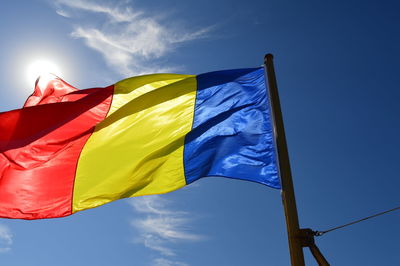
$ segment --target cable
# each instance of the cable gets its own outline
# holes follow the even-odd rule
[[[326,233],[352,225],[368,219],[376,217],[393,211],[398,210],[400,209],[400,206],[397,207],[386,211],[385,211],[369,216],[352,222],[339,226],[327,230],[321,231],[314,231],[314,235],[316,236],[320,236]]]

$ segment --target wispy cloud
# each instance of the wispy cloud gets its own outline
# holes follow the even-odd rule
[[[57,9],[56,12],[57,14],[64,17],[69,18],[70,16],[65,10]]]
[[[60,15],[72,19],[76,26],[71,34],[73,37],[83,39],[86,45],[91,48],[102,54],[109,66],[116,70],[121,74],[126,76],[147,73],[174,71],[174,67],[159,67],[158,59],[173,51],[177,45],[190,41],[206,37],[213,27],[206,27],[190,31],[176,26],[171,17],[162,20],[160,17],[153,17],[140,10],[135,10],[125,2],[115,1],[108,5],[104,2],[76,0],[56,0],[56,12]],[[101,15],[102,21],[95,17],[92,18],[97,23],[91,23],[90,19],[86,15],[84,22],[80,21],[79,16],[82,12],[86,14],[89,13]],[[97,24],[95,26],[89,24]]]
[[[173,261],[163,258],[158,258],[153,261],[153,266],[189,266],[188,264],[181,262],[177,261]]]
[[[0,224],[0,253],[2,253],[7,252],[11,250],[11,246],[13,242],[13,236],[9,228],[6,226],[2,224]]]
[[[133,20],[137,16],[141,14],[141,12],[133,12],[132,7],[122,6],[118,6],[121,4],[117,1],[113,2],[113,7],[105,5],[104,0],[103,3],[99,3],[99,1],[75,0],[58,0],[56,2],[59,6],[60,9],[62,5],[63,6],[80,10],[103,14],[108,16],[113,22],[129,22]]]
[[[160,253],[161,255],[169,257],[176,255],[176,251],[170,246],[183,241],[189,242],[202,240],[205,237],[190,232],[190,227],[189,225],[192,220],[189,213],[180,211],[175,211],[168,208],[168,201],[160,196],[155,195],[136,198],[129,201],[136,212],[143,214],[144,218],[139,218],[132,220],[131,225],[139,232],[140,236],[136,241],[142,243],[146,247]],[[160,258],[154,261],[154,265],[186,265],[185,263]]]

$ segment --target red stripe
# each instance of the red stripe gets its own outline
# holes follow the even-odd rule
[[[46,74],[48,75],[41,76],[36,82],[34,91],[30,97],[29,96],[26,102],[25,101],[24,107],[33,106],[50,103],[54,103],[58,102],[69,101],[71,100],[70,93],[77,91],[78,89],[74,87],[52,74]]]
[[[48,93],[45,97],[33,95],[28,99],[26,105],[36,105],[0,114],[0,217],[11,218],[31,219],[61,217],[71,214],[72,194],[76,165],[81,151],[87,140],[97,124],[105,118],[111,104],[113,86],[105,88],[99,88],[77,91],[73,91],[63,95],[53,86],[53,93]],[[40,97],[33,101],[29,101],[33,97]]]

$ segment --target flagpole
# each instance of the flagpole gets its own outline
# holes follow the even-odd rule
[[[272,117],[274,122],[274,130],[281,182],[282,189],[281,193],[285,214],[288,238],[291,261],[292,266],[305,266],[302,241],[302,234],[300,229],[294,191],[288,152],[280,103],[276,79],[273,61],[273,54],[266,54],[264,58],[265,69],[268,79],[268,83]]]

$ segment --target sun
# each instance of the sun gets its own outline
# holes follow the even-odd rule
[[[43,75],[52,74],[59,76],[63,76],[61,70],[57,65],[50,61],[41,59],[43,60],[40,60],[34,61],[28,66],[27,73],[27,77],[30,84],[34,84],[38,77]]]

